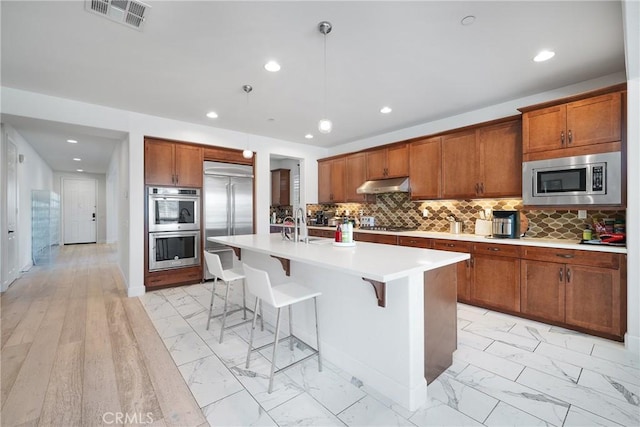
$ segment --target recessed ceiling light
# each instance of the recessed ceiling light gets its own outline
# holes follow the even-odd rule
[[[390,107],[386,106],[385,106],[381,108],[380,111],[383,114],[388,114],[393,111],[392,110]]]
[[[78,141],[73,139],[68,139],[67,142],[70,143],[74,144],[78,143]]]
[[[276,72],[280,70],[281,68],[280,64],[275,61],[271,60],[272,61],[268,61],[264,66],[264,68],[268,71],[272,72]]]
[[[84,172],[84,170],[82,169],[78,169],[75,171],[80,172]]]
[[[218,114],[216,112],[212,111],[211,111],[206,114],[206,115],[208,118],[212,118],[213,119],[218,118]]]
[[[313,139],[314,136],[311,134],[306,134],[305,137],[307,139]]]
[[[74,161],[81,161],[81,158],[73,158]]]
[[[536,62],[541,62],[546,61],[550,59],[555,56],[555,52],[547,50],[543,50],[538,53],[533,59]]]
[[[461,21],[461,25],[466,26],[472,25],[475,22],[476,18],[476,17],[472,15],[468,15],[468,16],[463,17]]]

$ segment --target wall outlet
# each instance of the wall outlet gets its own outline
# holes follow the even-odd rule
[[[587,211],[585,210],[578,210],[578,219],[586,219],[587,217]]]
[[[424,210],[423,208],[422,215],[424,218],[428,218],[430,214],[428,209],[425,208]]]

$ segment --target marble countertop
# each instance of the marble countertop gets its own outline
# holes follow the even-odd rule
[[[255,234],[249,235],[208,237],[207,240],[238,248],[245,249],[342,272],[382,282],[386,282],[407,276],[413,273],[428,271],[469,259],[469,254],[431,250],[400,246],[384,245],[357,241],[355,246],[346,247],[333,245],[333,240],[324,238],[312,237],[309,243],[295,242],[283,240],[279,234]]]
[[[457,234],[442,232],[416,231],[395,232],[376,230],[367,230],[355,229],[354,232],[367,233],[384,234],[402,236],[465,241],[480,243],[503,244],[544,247],[564,249],[568,249],[617,253],[627,254],[626,247],[599,245],[580,244],[580,240],[547,239],[541,238],[531,238],[527,237],[516,239],[496,239],[478,235],[465,233]],[[330,229],[334,227],[318,226],[309,226],[309,229]]]

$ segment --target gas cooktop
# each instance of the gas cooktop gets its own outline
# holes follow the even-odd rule
[[[410,227],[392,226],[374,226],[372,227],[363,227],[359,228],[362,230],[383,231],[399,232],[414,231],[418,228],[414,227]]]

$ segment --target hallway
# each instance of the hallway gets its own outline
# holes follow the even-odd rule
[[[2,340],[1,385],[1,425],[83,426],[111,424],[206,425],[206,420],[137,297],[128,299],[115,260],[115,251],[110,245],[63,245],[54,264],[47,266],[37,266],[22,275],[1,297]]]

